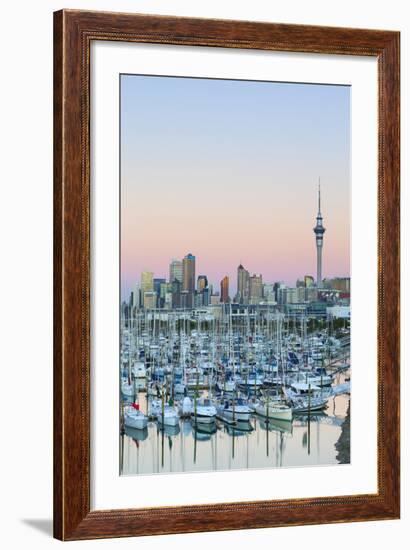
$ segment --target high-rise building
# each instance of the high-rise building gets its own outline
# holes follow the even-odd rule
[[[209,287],[207,285],[207,287],[203,289],[201,293],[202,297],[202,304],[203,306],[207,306],[210,304],[210,300],[211,292]]]
[[[183,278],[182,282],[183,284],[183,290],[191,292],[195,292],[195,257],[190,253],[184,257],[182,264],[183,264],[182,274]]]
[[[206,275],[199,275],[197,279],[197,291],[200,292],[204,290],[208,285],[208,280]]]
[[[326,279],[324,286],[327,288],[338,290],[345,293],[350,293],[350,277],[336,277],[332,279]]]
[[[132,306],[138,309],[141,307],[140,298],[140,287],[138,282],[137,282],[134,287],[132,294],[133,295],[133,299]]]
[[[145,307],[145,293],[154,291],[153,274],[154,276],[153,272],[143,271],[141,274],[141,279],[140,283],[141,291],[142,306]]]
[[[316,219],[316,225],[313,230],[316,236],[317,265],[317,275],[316,284],[319,289],[322,285],[322,256],[323,240],[323,236],[326,230],[323,226],[323,220],[321,212],[321,199],[320,182],[319,180],[318,199],[318,213]]]
[[[220,297],[219,293],[215,293],[210,296],[210,305],[218,305],[220,302]]]
[[[163,284],[167,281],[166,280],[165,278],[154,278],[153,280],[153,284],[154,292],[156,293],[157,297],[157,306],[160,307],[161,286]]]
[[[181,282],[182,284],[183,276],[183,269],[182,260],[174,259],[170,262],[169,269],[169,282],[172,283],[175,279]]]
[[[263,288],[262,275],[253,274],[249,279],[249,299],[251,304],[256,304],[262,301],[263,297]]]
[[[306,288],[310,288],[310,287],[314,286],[314,278],[310,275],[305,275],[304,279],[305,285]]]
[[[147,309],[155,309],[157,306],[157,296],[156,292],[152,291],[147,291],[145,292],[144,293],[144,308]]]
[[[165,281],[160,284],[160,288],[158,300],[158,304],[161,308],[165,307],[166,299],[168,294],[172,295],[172,285],[164,280]],[[168,301],[170,301],[170,298],[168,298]]]
[[[270,283],[271,284],[263,284],[263,297],[264,301],[268,304],[275,304],[276,302],[275,289],[275,285]]]
[[[186,309],[191,309],[193,306],[193,300],[194,294],[190,292],[187,290],[182,290],[180,295],[181,299],[181,308]]]
[[[172,307],[173,309],[177,309],[181,307],[181,300],[182,282],[175,278],[172,282],[171,284],[172,302]]]
[[[184,297],[184,307],[188,308],[192,308],[194,304],[195,282],[195,257],[190,252],[183,258],[183,272],[182,291],[187,293],[186,300]]]
[[[153,281],[153,288],[155,292],[156,292],[158,296],[160,295],[160,291],[161,285],[162,284],[166,282],[166,279],[164,278],[154,278]]]
[[[237,294],[239,303],[247,303],[249,298],[249,272],[244,268],[242,264],[240,264],[237,269]]]
[[[316,287],[314,286],[310,286],[305,288],[305,298],[307,302],[316,302],[318,299],[318,291]]]
[[[226,276],[221,280],[220,287],[221,290],[220,295],[220,301],[224,303],[230,302],[229,301],[229,278],[230,277]]]
[[[280,290],[284,288],[285,288],[285,286],[284,282],[281,282],[279,281],[274,283],[274,287],[275,299],[279,304],[280,302]]]

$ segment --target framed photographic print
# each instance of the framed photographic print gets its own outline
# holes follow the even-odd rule
[[[54,304],[54,530],[56,538],[67,540],[399,518],[399,36],[397,32],[62,10],[54,14],[54,163]]]

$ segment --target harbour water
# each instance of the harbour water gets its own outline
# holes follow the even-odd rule
[[[328,398],[327,408],[320,412],[294,416],[292,421],[270,419],[267,423],[264,417],[257,415],[252,415],[250,422],[233,426],[218,420],[210,426],[197,424],[193,419],[180,419],[178,426],[167,426],[163,429],[157,422],[150,421],[145,429],[141,430],[125,427],[120,438],[120,453],[121,473],[125,475],[186,472],[289,467],[338,464],[349,461],[350,452],[348,443],[350,414],[349,410],[350,396],[345,394]],[[143,412],[146,412],[146,393],[140,393],[139,398]],[[348,429],[344,431],[346,442],[342,435],[343,425]]]
[[[259,307],[243,309],[235,314],[230,306],[220,310],[220,316],[191,312],[144,312],[123,323],[121,334],[120,386],[121,390],[120,425],[120,475],[139,475],[202,471],[209,471],[338,464],[350,462],[350,334],[345,322],[335,323],[316,318],[300,316],[293,318]]]

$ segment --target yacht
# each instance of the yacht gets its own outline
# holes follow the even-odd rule
[[[161,400],[156,399],[151,402],[149,411],[149,415],[155,418],[161,424],[168,426],[175,426],[179,424],[179,416],[177,410],[172,406],[166,403],[162,404]]]
[[[147,374],[146,368],[144,363],[142,362],[135,362],[132,368],[132,372],[134,377],[138,379],[145,379]]]
[[[285,420],[292,421],[292,408],[284,403],[277,400],[264,399],[259,401],[255,404],[255,412],[259,415],[269,419]]]
[[[193,414],[196,422],[201,423],[211,423],[215,421],[217,413],[217,409],[209,398],[201,398],[197,400],[196,407],[194,403],[194,409]]]
[[[139,409],[139,405],[136,403],[131,404],[133,405],[127,406],[124,410],[124,423],[126,427],[142,430],[146,427],[148,423],[148,419],[146,415]]]
[[[250,419],[253,411],[248,405],[246,401],[242,398],[235,399],[229,400],[224,400],[217,408],[218,415],[223,418],[230,421],[235,421],[248,422]]]

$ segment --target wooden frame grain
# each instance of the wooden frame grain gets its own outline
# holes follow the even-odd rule
[[[399,518],[400,505],[399,404],[399,226],[399,50],[400,36],[398,32],[264,23],[65,10],[54,13],[54,537],[66,540],[265,527]],[[378,494],[342,496],[337,497],[248,502],[142,509],[90,511],[90,504],[90,251],[90,176],[89,121],[90,45],[92,40],[136,42],[368,56],[378,58],[379,155],[378,168]]]

